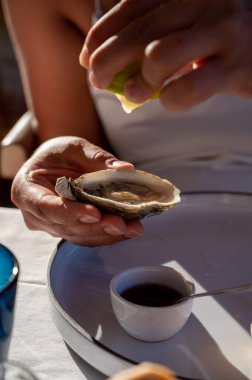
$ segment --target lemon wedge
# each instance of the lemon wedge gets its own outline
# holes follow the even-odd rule
[[[126,113],[130,113],[135,109],[139,107],[143,104],[147,102],[149,99],[142,103],[135,103],[130,101],[123,95],[122,95],[115,93],[116,97],[118,98],[121,103],[123,109]]]
[[[138,61],[133,63],[127,67],[122,71],[116,75],[109,87],[108,86],[107,90],[114,93],[121,103],[123,108],[126,113],[130,113],[135,109],[139,107],[147,102],[151,99],[157,98],[159,95],[158,91],[150,97],[150,98],[145,101],[140,103],[136,103],[128,100],[124,94],[124,87],[127,80],[134,76],[140,69],[141,62],[139,61]]]

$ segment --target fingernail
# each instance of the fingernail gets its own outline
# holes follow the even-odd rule
[[[111,225],[108,225],[104,227],[104,231],[109,235],[116,236],[123,235],[123,233],[120,229],[116,227]]]
[[[114,161],[108,164],[108,166],[115,168],[133,168],[134,166],[134,165],[128,162],[117,160],[115,161]]]
[[[92,86],[98,88],[98,89],[102,89],[102,87],[100,83],[95,76],[93,72],[94,71],[89,71],[89,80]]]
[[[79,59],[80,64],[86,68],[89,68],[89,62],[90,56],[88,50],[86,46],[84,46],[80,54]]]
[[[147,100],[150,95],[143,87],[139,85],[138,81],[137,81],[133,79],[129,79],[125,85],[124,92],[125,95],[128,100],[133,101],[137,103],[143,102],[143,101]]]
[[[99,221],[100,220],[96,217],[89,215],[84,215],[82,216],[81,216],[79,220],[84,223],[95,223]]]

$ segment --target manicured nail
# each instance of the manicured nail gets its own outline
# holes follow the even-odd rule
[[[96,217],[89,215],[84,215],[82,216],[81,216],[79,220],[84,223],[95,223],[99,221],[100,220]]]
[[[85,45],[84,46],[80,54],[79,59],[80,64],[86,68],[89,68],[89,62],[90,56],[88,50]]]
[[[116,169],[123,168],[133,168],[134,166],[134,165],[128,162],[117,160],[115,161],[114,161],[108,164],[108,166],[112,167]]]
[[[123,235],[123,232],[118,228],[112,225],[108,225],[104,227],[104,230],[108,235],[117,236]]]

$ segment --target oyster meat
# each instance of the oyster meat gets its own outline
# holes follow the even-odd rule
[[[56,192],[61,196],[68,199],[93,204],[103,212],[122,216],[125,220],[136,219],[140,219],[148,215],[156,214],[170,208],[180,201],[180,192],[172,183],[153,174],[138,170],[132,169],[108,169],[85,174],[75,179],[63,177],[58,178],[55,187]]]

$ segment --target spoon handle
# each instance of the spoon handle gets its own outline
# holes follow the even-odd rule
[[[231,287],[215,290],[199,293],[194,294],[192,297],[192,298],[196,298],[206,296],[216,295],[220,294],[229,293],[234,293],[250,291],[252,290],[252,283],[248,283],[250,284],[244,284],[240,286]]]

